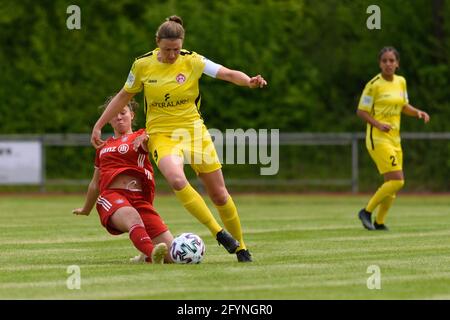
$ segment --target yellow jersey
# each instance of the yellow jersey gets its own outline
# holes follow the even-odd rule
[[[392,129],[388,132],[383,132],[368,123],[366,133],[366,142],[367,146],[374,149],[376,143],[386,143],[396,145],[400,145],[400,124],[402,109],[408,102],[408,97],[405,77],[394,75],[393,81],[386,81],[380,73],[367,83],[362,94],[359,102],[358,109],[368,112],[375,120],[382,123],[389,124]]]
[[[199,80],[205,68],[205,58],[197,53],[182,49],[179,56],[173,64],[163,63],[157,60],[159,48],[154,50],[135,59],[126,82],[123,89],[129,93],[137,93],[144,90],[144,105],[146,116],[146,126],[148,134],[159,133],[171,135],[175,129],[185,129],[191,132],[194,127],[194,122],[204,124],[199,110],[200,106],[201,98],[199,90]]]

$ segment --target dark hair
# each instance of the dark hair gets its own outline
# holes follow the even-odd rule
[[[185,32],[183,26],[183,22],[181,18],[175,15],[174,15],[167,18],[166,17],[166,21],[161,24],[158,29],[156,33],[156,36],[158,40],[165,39],[184,39]]]
[[[393,52],[398,62],[399,60],[400,62],[400,55],[398,51],[395,48],[391,46],[386,46],[381,49],[378,55],[378,61],[380,61],[383,54],[387,52]]]

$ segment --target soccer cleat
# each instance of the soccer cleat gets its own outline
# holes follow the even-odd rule
[[[389,228],[384,224],[378,224],[376,221],[373,223],[375,230],[388,231],[389,231]]]
[[[375,230],[375,228],[371,221],[371,213],[367,211],[364,208],[359,211],[358,216],[362,223],[364,227],[365,228],[369,230]]]
[[[250,254],[249,250],[242,249],[236,252],[238,262],[252,262],[251,254]]]
[[[151,256],[151,260],[153,264],[163,264],[164,262],[165,255],[168,253],[168,248],[166,244],[164,243],[160,243],[156,245],[155,245],[152,251]]]
[[[216,240],[231,254],[236,252],[236,251],[239,246],[239,242],[235,239],[226,230],[222,229],[222,230],[218,232],[216,236]]]
[[[141,254],[129,259],[130,262],[133,263],[145,263],[147,260],[147,256],[145,254],[141,253]]]

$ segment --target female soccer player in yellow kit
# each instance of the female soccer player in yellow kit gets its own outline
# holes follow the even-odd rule
[[[404,178],[402,164],[403,158],[400,135],[400,122],[402,113],[422,120],[426,123],[431,119],[427,113],[414,107],[409,104],[405,78],[395,74],[400,60],[398,51],[392,47],[384,47],[378,55],[381,72],[367,83],[360,99],[357,111],[357,115],[367,123],[366,140],[366,147],[378,170],[384,177],[384,182],[368,202],[367,206],[360,211],[358,216],[365,228],[369,230],[388,230],[385,224],[385,218],[397,192],[404,186]],[[378,211],[373,224],[371,215],[378,206]]]
[[[226,68],[213,62],[194,52],[183,50],[184,30],[181,18],[172,15],[157,29],[156,40],[158,48],[136,59],[132,66],[127,80],[123,88],[110,103],[93,128],[91,142],[97,148],[103,144],[101,137],[101,128],[137,93],[144,90],[144,101],[146,116],[146,129],[149,136],[149,150],[155,162],[182,204],[189,212],[208,228],[214,237],[231,253],[236,253],[239,262],[251,262],[252,258],[244,243],[239,216],[236,207],[225,186],[220,163],[212,141],[199,112],[200,103],[199,80],[203,73],[215,78],[228,81],[237,85],[252,88],[261,88],[268,84],[260,75],[251,78],[242,72]],[[201,196],[189,183],[184,173],[184,161],[188,161],[206,187],[206,191],[214,203],[225,226],[231,235],[219,225]]]

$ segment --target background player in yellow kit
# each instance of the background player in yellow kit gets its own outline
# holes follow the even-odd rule
[[[177,197],[188,211],[209,229],[213,236],[231,253],[236,253],[239,262],[252,262],[251,254],[247,249],[243,239],[240,221],[236,207],[226,188],[219,161],[213,143],[200,115],[199,110],[200,105],[199,80],[203,73],[209,76],[228,81],[237,85],[252,88],[261,88],[268,84],[260,75],[251,78],[242,72],[229,69],[213,62],[196,53],[182,49],[185,32],[181,18],[172,16],[159,26],[156,35],[157,48],[135,60],[125,85],[108,106],[93,128],[91,142],[97,148],[103,144],[101,137],[101,128],[137,93],[144,90],[144,102],[146,114],[146,128],[149,135],[149,149],[156,164],[174,191]],[[201,196],[189,183],[184,173],[184,163],[187,159],[204,184],[208,194],[215,205],[226,228],[231,235],[219,225]]]
[[[403,158],[400,135],[400,122],[402,113],[422,120],[426,123],[431,119],[427,113],[414,107],[409,104],[405,77],[395,75],[400,60],[398,51],[392,47],[383,47],[378,56],[381,73],[377,75],[367,83],[360,99],[357,111],[358,116],[367,122],[366,141],[366,146],[379,171],[384,177],[384,182],[368,202],[367,206],[360,211],[358,215],[364,227],[369,230],[388,230],[385,224],[385,218],[397,192],[404,186],[404,177],[402,165]],[[378,206],[378,211],[373,224],[371,215]]]

